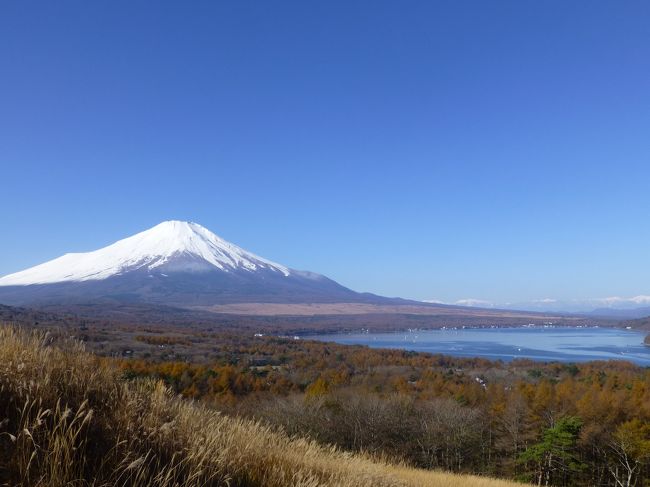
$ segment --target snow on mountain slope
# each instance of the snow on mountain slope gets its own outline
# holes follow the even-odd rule
[[[168,269],[176,271],[219,270],[226,272],[241,271],[255,272],[262,270],[271,271],[287,277],[291,274],[290,269],[262,258],[224,240],[200,225],[181,221],[166,221],[150,229],[93,252],[66,254],[58,258],[35,267],[0,278],[0,286],[24,286],[28,285],[101,280],[136,270],[163,272]]]

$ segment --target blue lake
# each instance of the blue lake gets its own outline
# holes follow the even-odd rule
[[[561,327],[520,327],[516,328],[447,329],[439,330],[414,330],[406,332],[331,334],[304,337],[304,338],[348,344],[366,345],[375,348],[390,348],[466,357],[481,357],[508,361],[518,358],[528,358],[540,361],[578,362],[596,360],[626,360],[645,366],[650,366],[650,347],[643,344],[646,333],[630,330],[592,327],[588,328]]]

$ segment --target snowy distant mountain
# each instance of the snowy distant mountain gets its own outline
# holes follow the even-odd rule
[[[175,305],[208,305],[224,303],[257,302],[365,302],[383,298],[354,292],[319,274],[294,270],[260,257],[224,240],[200,225],[181,221],[167,221],[145,231],[93,252],[67,254],[46,263],[0,278],[0,303],[15,304],[76,303],[99,300],[114,300],[124,302],[148,302]]]
[[[145,231],[93,252],[83,253],[71,253],[32,268],[0,278],[0,286],[29,285],[76,281],[99,280],[139,270],[145,270],[152,274],[167,271],[177,271],[198,272],[216,269],[226,272],[241,270],[251,271],[270,270],[289,276],[290,272],[288,268],[264,259],[246,251],[222,239],[202,226],[195,223],[176,221],[167,221]]]

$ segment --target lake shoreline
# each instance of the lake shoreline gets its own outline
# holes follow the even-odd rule
[[[397,332],[374,333],[370,331],[312,334],[304,334],[295,338],[351,345],[364,345],[373,348],[393,349],[461,357],[479,357],[491,360],[510,361],[520,359],[548,362],[584,362],[604,360],[629,361],[641,366],[650,366],[650,348],[644,344],[644,332],[625,328],[603,327],[598,325],[569,327],[549,325],[524,325],[516,327],[454,327],[429,330],[412,329]]]

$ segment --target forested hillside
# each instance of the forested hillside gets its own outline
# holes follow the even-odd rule
[[[507,487],[509,482],[417,470],[364,455],[354,455],[287,434],[251,420],[230,418],[212,409],[172,395],[162,383],[153,381],[125,382],[115,364],[86,353],[77,343],[66,341],[53,345],[51,335],[31,334],[9,327],[1,327],[0,335],[0,484],[14,486],[65,487],[95,485],[144,486],[267,486],[398,487],[435,486]]]
[[[542,363],[522,359],[507,363],[476,358],[466,359],[397,350],[383,350],[275,336],[260,336],[245,330],[198,327],[146,326],[96,322],[90,323],[72,321],[68,326],[47,327],[58,343],[73,335],[104,360],[123,381],[160,380],[173,391],[232,417],[256,420],[286,432],[313,439],[322,444],[336,444],[342,449],[369,453],[417,467],[491,476],[560,485],[641,485],[650,475],[650,370],[621,361],[576,364]]]
[[[184,396],[202,400],[230,414],[259,419],[284,428],[288,433],[304,435],[348,449],[383,454],[419,467],[489,475],[561,485],[638,485],[650,475],[650,370],[625,362],[596,362],[580,364],[538,363],[522,359],[507,364],[480,359],[463,359],[394,350],[382,350],[273,337],[243,337],[239,335],[218,334],[204,340],[212,344],[212,362],[199,355],[194,360],[159,360],[153,355],[148,359],[121,359],[121,366],[127,378],[156,377]],[[191,347],[192,336],[150,334],[136,338],[170,354],[175,347]]]

